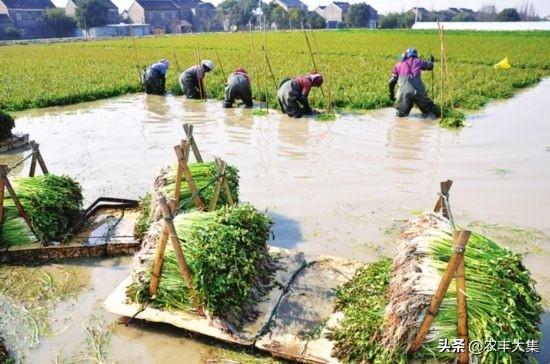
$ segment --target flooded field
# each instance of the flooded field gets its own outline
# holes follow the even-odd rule
[[[395,254],[395,237],[402,221],[421,211],[434,208],[440,181],[450,178],[455,182],[451,191],[451,202],[456,222],[508,241],[511,249],[526,254],[525,263],[533,274],[546,309],[550,308],[550,124],[545,106],[550,89],[550,78],[535,87],[521,93],[511,100],[492,104],[468,118],[470,126],[457,131],[448,131],[417,117],[398,119],[390,108],[362,114],[345,114],[333,122],[324,123],[312,119],[294,120],[272,111],[268,117],[253,116],[249,109],[222,110],[220,102],[189,102],[180,98],[134,95],[98,102],[24,112],[17,115],[16,131],[29,133],[39,144],[51,173],[71,175],[82,184],[86,201],[90,202],[100,196],[138,198],[149,190],[156,174],[162,166],[175,160],[173,148],[184,135],[181,123],[195,124],[195,136],[205,160],[217,155],[240,169],[241,199],[269,211],[276,223],[274,245],[303,251],[310,259],[322,253],[368,261]],[[172,362],[199,363],[209,357],[237,355],[210,347],[208,340],[191,338],[189,334],[163,325],[117,324],[117,318],[102,309],[101,302],[130,271],[131,258],[103,260],[82,260],[65,264],[80,270],[89,282],[78,295],[59,304],[52,312],[51,334],[43,337],[32,349],[25,350],[25,362],[39,363],[102,359],[111,362],[167,363]],[[0,157],[11,166],[26,155],[28,151]],[[550,348],[548,327],[542,348]],[[543,353],[539,359],[545,363],[550,360],[549,353]],[[24,164],[13,173],[27,172],[28,164]],[[543,318],[547,327],[549,321],[547,313]]]

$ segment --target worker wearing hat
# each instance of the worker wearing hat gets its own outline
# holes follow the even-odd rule
[[[224,108],[231,108],[236,99],[241,99],[246,107],[253,107],[251,85],[250,78],[245,69],[239,67],[235,72],[231,73],[228,79],[227,84],[225,90],[225,95],[223,105]]]
[[[293,79],[286,79],[282,81],[279,87],[277,95],[279,104],[283,112],[292,117],[299,118],[304,115],[310,115],[313,113],[308,100],[309,93],[313,87],[320,87],[323,82],[323,76],[317,72],[313,72],[306,75],[294,77]]]
[[[433,70],[434,64],[434,57],[430,56],[427,61],[420,59],[416,48],[409,48],[402,54],[401,61],[394,66],[389,82],[389,96],[391,101],[395,102],[396,112],[397,116],[401,117],[408,116],[414,104],[422,111],[424,117],[435,118],[437,113],[434,103],[427,95],[421,76],[421,71],[426,70]],[[399,86],[397,98],[395,96],[395,84]]]
[[[195,65],[190,67],[180,74],[179,80],[180,86],[184,95],[189,99],[206,99],[206,94],[204,82],[204,78],[206,74],[214,69],[214,63],[210,60],[203,60],[199,65]]]
[[[166,59],[161,59],[161,60],[151,65],[145,69],[142,75],[142,82],[144,89],[147,94],[164,95],[166,91],[165,87],[166,79],[166,74],[169,67],[169,61]]]

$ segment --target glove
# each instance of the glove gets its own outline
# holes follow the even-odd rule
[[[428,59],[429,62],[434,63],[435,61],[435,59],[433,55],[430,55]]]
[[[394,92],[390,92],[389,95],[390,100],[393,102],[395,102],[396,99],[395,96]]]

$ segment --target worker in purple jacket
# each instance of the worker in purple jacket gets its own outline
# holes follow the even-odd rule
[[[434,57],[430,55],[427,62],[419,58],[416,48],[408,48],[403,54],[401,61],[394,66],[391,77],[389,81],[389,92],[390,100],[395,103],[397,116],[401,117],[408,116],[414,104],[419,108],[425,117],[434,119],[436,116],[436,109],[434,104],[427,94],[421,76],[421,71],[426,70],[433,70],[434,64]],[[399,85],[397,96],[397,101],[395,95],[395,84]]]

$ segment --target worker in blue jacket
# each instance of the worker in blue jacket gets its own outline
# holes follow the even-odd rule
[[[142,78],[142,82],[146,93],[149,94],[160,95],[164,95],[166,91],[165,87],[166,79],[166,74],[169,67],[169,62],[167,59],[163,59],[146,68],[143,73]]]

